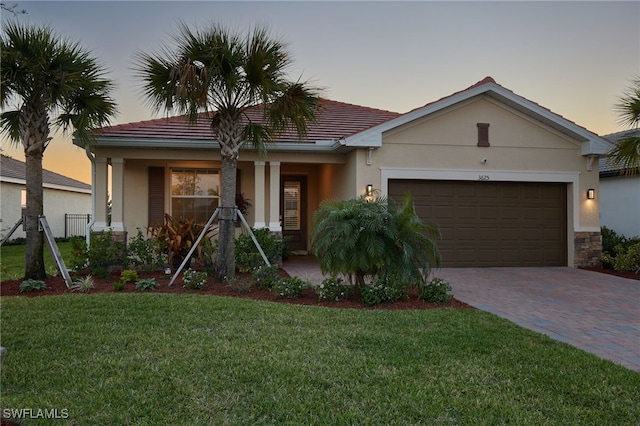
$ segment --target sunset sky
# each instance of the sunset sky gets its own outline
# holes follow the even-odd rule
[[[600,135],[625,130],[617,122],[614,106],[632,80],[640,75],[640,2],[481,2],[341,2],[266,2],[162,1],[56,2],[8,1],[29,13],[15,17],[3,11],[2,23],[12,18],[27,23],[49,25],[60,35],[78,42],[100,60],[116,84],[114,95],[120,111],[113,124],[138,121],[157,117],[140,96],[140,84],[131,73],[136,52],[158,52],[162,45],[170,43],[180,21],[199,27],[216,21],[242,31],[256,24],[267,26],[288,45],[293,57],[292,77],[301,76],[326,89],[322,94],[329,99],[399,112],[405,112],[465,88],[489,75],[505,87]],[[44,156],[44,168],[90,183],[90,164],[83,150],[73,146],[70,137],[57,134]],[[13,147],[3,138],[2,153],[23,160],[21,149]]]

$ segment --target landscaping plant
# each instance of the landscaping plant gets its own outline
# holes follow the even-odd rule
[[[409,286],[415,286],[425,281],[432,267],[440,264],[435,242],[439,234],[436,228],[421,221],[415,213],[411,199],[408,195],[399,206],[395,201],[381,197],[370,200],[365,197],[343,201],[339,200],[324,200],[313,216],[313,233],[311,239],[312,251],[319,261],[322,271],[333,276],[343,275],[349,277],[350,282],[363,287],[367,278],[372,279],[379,276],[396,276]]]
[[[183,287],[190,289],[202,289],[206,285],[207,277],[208,276],[206,272],[197,271],[192,269],[189,269],[183,273]]]
[[[251,237],[248,233],[243,233],[236,238],[235,247],[236,264],[239,272],[248,272],[266,264],[263,259]],[[271,233],[268,228],[254,229],[252,227],[252,232],[267,258],[272,265],[281,263],[287,242],[289,237],[284,237]]]
[[[155,278],[145,278],[147,279],[142,279],[138,280],[135,284],[135,289],[139,291],[155,290],[157,288],[157,284],[155,280]]]
[[[74,291],[87,292],[94,288],[94,281],[91,275],[86,276],[73,279],[73,283],[69,288]]]
[[[285,299],[294,299],[299,298],[303,294],[305,290],[309,285],[309,283],[298,277],[293,277],[289,278],[284,278],[279,280],[273,285],[271,290],[276,298]]]
[[[25,279],[20,285],[20,292],[26,292],[41,291],[46,289],[47,287],[44,281],[40,280],[30,279]]]
[[[263,265],[254,269],[252,273],[252,277],[254,278],[256,287],[260,289],[271,289],[275,283],[282,279],[280,272],[279,267],[275,266],[269,266]]]
[[[421,286],[420,291],[419,298],[424,301],[438,303],[445,303],[452,299],[453,295],[449,293],[452,289],[451,285],[445,280],[436,277],[427,283],[425,283]]]
[[[336,302],[342,301],[347,299],[351,293],[352,287],[346,284],[343,279],[337,277],[332,278],[326,278],[318,285],[314,287],[314,291],[319,301]]]

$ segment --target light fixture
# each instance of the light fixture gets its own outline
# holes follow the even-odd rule
[[[367,197],[371,197],[373,194],[373,188],[372,184],[368,184],[366,187],[366,195]]]
[[[587,190],[587,199],[594,199],[595,197],[595,189],[591,188]]]

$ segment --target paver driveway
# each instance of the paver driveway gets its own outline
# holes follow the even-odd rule
[[[449,281],[452,286],[454,297],[477,308],[493,313],[526,328],[543,333],[554,339],[567,343],[640,373],[640,281],[622,278],[590,271],[563,267],[539,267],[535,268],[445,268],[435,271],[435,275]]]

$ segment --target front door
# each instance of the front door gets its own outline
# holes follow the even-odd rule
[[[307,251],[307,231],[306,208],[306,191],[307,181],[306,176],[283,176],[281,190],[281,212],[283,236],[289,238],[288,248],[292,251]]]

